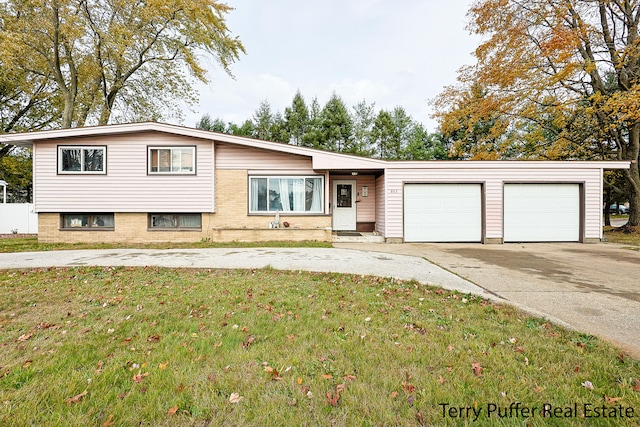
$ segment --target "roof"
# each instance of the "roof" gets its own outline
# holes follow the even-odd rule
[[[549,161],[523,160],[507,161],[503,160],[487,161],[445,161],[441,160],[431,161],[390,161],[363,157],[347,154],[331,152],[283,143],[267,141],[157,122],[141,122],[136,123],[70,128],[19,133],[0,134],[0,142],[9,144],[29,147],[40,141],[56,139],[93,136],[117,135],[153,131],[226,143],[311,157],[313,168],[320,170],[348,170],[352,169],[367,170],[432,168],[433,169],[443,168],[452,169],[500,168],[519,167],[537,169],[561,166],[565,168],[629,169],[631,161]]]

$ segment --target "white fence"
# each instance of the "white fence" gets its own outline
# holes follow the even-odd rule
[[[34,211],[34,205],[30,203],[24,203],[6,204],[0,203],[0,234],[9,234],[13,233],[28,234],[36,234],[38,231],[38,219],[37,215]]]

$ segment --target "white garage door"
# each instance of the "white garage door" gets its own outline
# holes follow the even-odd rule
[[[556,241],[575,242],[580,240],[580,189],[578,184],[504,184],[504,242],[549,242]]]
[[[481,184],[404,184],[404,241],[409,242],[480,242],[482,238],[482,217]]]

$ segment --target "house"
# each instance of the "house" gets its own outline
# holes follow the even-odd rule
[[[38,217],[40,242],[113,242],[210,241],[330,240],[335,230],[377,231],[388,242],[475,242],[490,243],[551,241],[592,242],[602,239],[603,169],[628,169],[630,162],[576,161],[387,161],[366,158],[152,122],[0,135],[1,142],[34,147],[34,202]]]

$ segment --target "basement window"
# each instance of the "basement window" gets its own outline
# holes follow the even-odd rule
[[[97,214],[93,213],[87,214],[79,214],[75,213],[73,214],[65,214],[61,215],[61,229],[66,230],[114,230],[114,213],[103,213]]]

